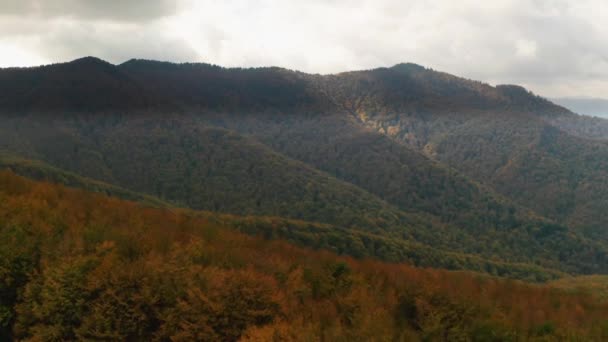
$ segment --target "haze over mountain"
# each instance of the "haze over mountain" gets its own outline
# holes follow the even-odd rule
[[[568,97],[564,98],[559,98],[551,99],[555,102],[577,113],[590,116],[595,116],[603,118],[608,118],[608,100],[600,98],[585,98]]]

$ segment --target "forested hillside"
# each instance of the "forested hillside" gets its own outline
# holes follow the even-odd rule
[[[576,119],[576,115],[516,86],[495,87],[408,64],[387,68],[325,76],[306,74],[278,68],[230,69],[204,64],[176,64],[136,60],[117,66],[90,57],[67,63],[37,68],[0,70],[0,88],[5,89],[0,102],[0,150],[14,161],[8,164],[15,172],[136,200],[146,197],[171,205],[239,215],[274,216],[326,225],[331,242],[342,236],[367,236],[389,248],[346,242],[341,247],[310,235],[299,242],[357,256],[372,256],[391,261],[410,261],[418,265],[479,270],[495,274],[543,281],[562,272],[574,274],[607,273],[608,238],[604,228],[604,164],[605,144],[558,126],[560,118]]]
[[[607,120],[584,117],[573,113],[517,86],[503,85],[495,87],[409,64],[388,68],[347,73],[317,78],[317,86],[361,123],[419,151],[442,164],[455,169],[541,215],[576,228],[592,237],[606,239],[607,218],[602,213],[607,209],[605,179],[606,166],[603,161],[608,150]]]
[[[52,340],[165,340],[286,341],[319,340],[345,341],[360,340],[602,340],[608,338],[608,304],[587,293],[529,284],[471,273],[421,269],[402,264],[385,264],[374,261],[357,261],[330,253],[300,249],[282,241],[270,241],[246,236],[234,231],[233,221],[243,220],[180,209],[155,209],[98,194],[28,180],[2,170],[0,174],[0,318],[2,339]]]
[[[9,170],[17,174],[25,176],[32,179],[42,180],[73,187],[84,189],[88,191],[102,193],[108,195],[138,202],[155,207],[168,207],[172,205],[155,197],[127,190],[114,185],[83,177],[78,175],[49,165],[41,161],[24,159],[0,152],[0,168]]]
[[[364,231],[386,238],[400,246],[408,245],[425,246],[441,252],[442,257],[430,259],[417,251],[413,257],[410,247],[397,254],[373,249],[364,254],[391,260],[414,259],[416,264],[453,268],[484,269],[477,263],[455,258],[453,262],[445,262],[445,255],[467,254],[490,259],[493,263],[528,264],[524,269],[534,270],[528,274],[510,267],[487,267],[488,272],[537,280],[551,278],[555,270],[573,274],[607,272],[605,246],[569,231],[567,227],[545,219],[493,195],[487,190],[376,133],[357,130],[353,127],[324,121],[318,127],[328,127],[312,137],[296,138],[293,134],[305,132],[305,122],[293,124],[277,121],[289,138],[256,139],[223,129],[213,128],[206,116],[149,114],[127,117],[106,115],[51,117],[47,115],[16,116],[2,120],[0,142],[7,148],[29,158],[39,159],[57,167],[136,192],[154,196],[178,206],[244,215],[269,215],[329,224],[358,232]],[[299,153],[271,146],[281,141],[289,141],[297,145]],[[337,147],[349,149],[335,157],[322,155],[335,152]],[[321,139],[345,139],[336,144]],[[344,252],[356,255],[353,248],[342,248]],[[533,265],[548,270],[539,273]],[[351,135],[338,134],[342,128]],[[321,161],[312,158],[321,155]]]

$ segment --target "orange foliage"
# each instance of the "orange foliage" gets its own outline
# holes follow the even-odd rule
[[[8,172],[0,172],[0,256],[5,256],[0,266],[2,311],[10,312],[2,336],[6,338],[58,339],[163,340],[289,341],[304,340],[489,340],[507,340],[543,338],[601,339],[608,337],[608,305],[597,301],[590,295],[465,272],[454,272],[340,257],[329,252],[305,250],[283,241],[268,241],[237,233],[207,215],[190,215],[187,211],[146,208],[138,204],[54,185],[29,181]],[[14,296],[5,296],[8,290],[14,290]]]

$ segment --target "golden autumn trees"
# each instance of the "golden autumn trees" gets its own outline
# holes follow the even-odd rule
[[[489,341],[561,339],[600,340],[608,335],[608,304],[586,294],[464,272],[452,272],[341,257],[329,252],[306,250],[278,240],[266,240],[236,233],[229,224],[240,220],[181,210],[152,209],[133,203],[44,183],[35,183],[6,172],[0,172],[0,320],[3,340],[126,340],[181,341],[201,340],[252,341],[455,340]]]

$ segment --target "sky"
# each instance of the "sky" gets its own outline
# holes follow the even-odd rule
[[[180,62],[204,62],[230,67],[278,66],[313,73],[331,73],[388,66],[403,62],[411,62],[460,76],[495,84],[520,84],[545,97],[608,97],[608,4],[603,0],[370,0],[147,0],[0,0],[0,67],[36,65],[67,61],[86,56],[95,56],[113,63],[120,63],[132,58],[140,58]]]

